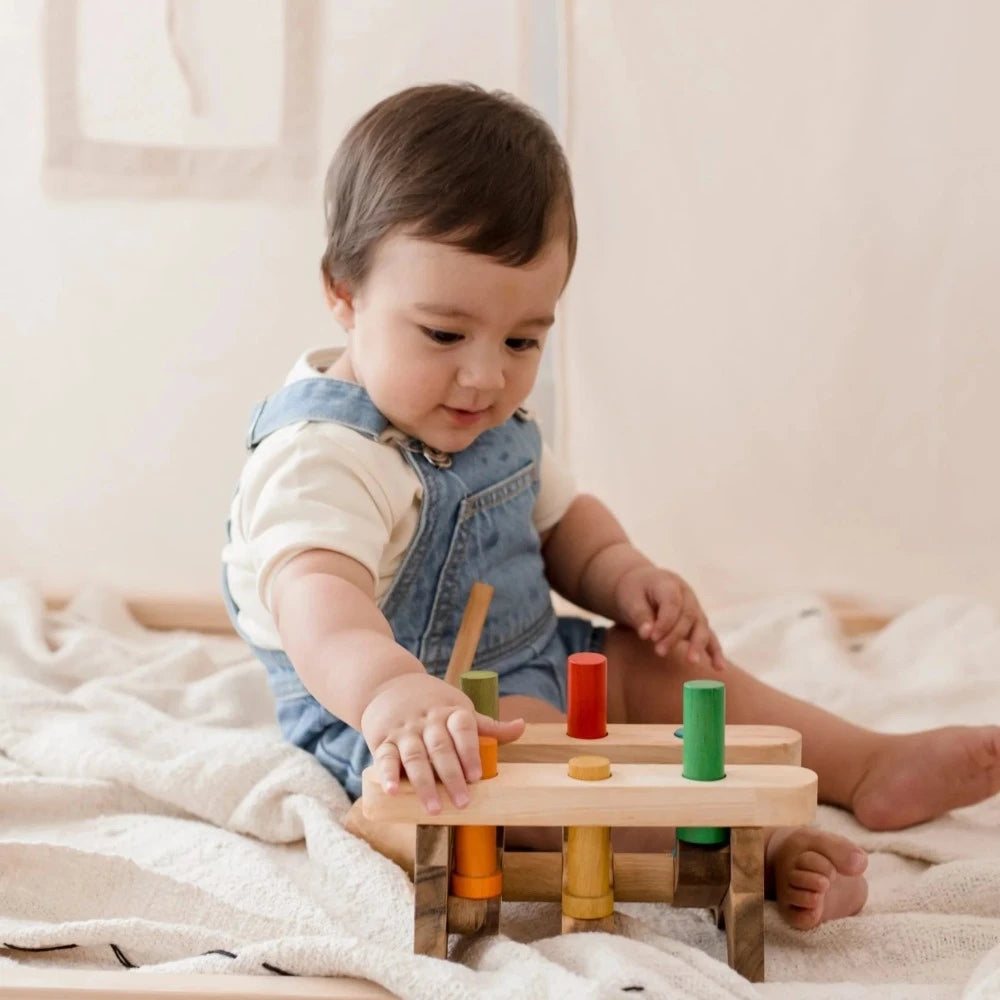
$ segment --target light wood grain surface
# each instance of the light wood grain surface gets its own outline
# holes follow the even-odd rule
[[[726,778],[713,783],[683,779],[680,765],[615,764],[610,778],[600,782],[577,782],[567,776],[565,764],[504,764],[497,777],[469,785],[470,804],[459,810],[444,796],[440,813],[427,815],[408,781],[403,781],[394,795],[384,793],[371,767],[363,772],[363,812],[368,819],[438,825],[491,824],[513,826],[552,826],[591,825],[667,827],[686,826],[784,826],[810,822],[816,813],[817,775],[808,769],[777,765],[728,765]]]
[[[530,723],[520,739],[499,747],[500,762],[513,763],[542,762],[555,763],[564,762],[576,754],[598,754],[618,763],[651,763],[678,764],[682,762],[683,742],[675,734],[680,724],[607,724],[607,735],[598,739],[577,739],[567,735],[565,722],[552,723]],[[743,726],[726,726],[725,735],[727,764],[777,764],[798,765],[801,761],[801,735],[795,730],[778,726]]]
[[[5,966],[0,977],[0,1000],[177,1000],[308,1000],[390,1000],[397,995],[371,982],[345,977],[327,978],[313,977],[186,974],[136,974],[124,969],[120,972],[22,969]]]

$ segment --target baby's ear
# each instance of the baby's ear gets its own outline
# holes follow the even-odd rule
[[[322,270],[322,281],[325,296],[329,307],[339,325],[346,330],[352,329],[354,324],[354,313],[352,292],[347,283],[330,277],[326,271]]]

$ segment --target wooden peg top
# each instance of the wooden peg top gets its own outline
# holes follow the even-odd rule
[[[568,773],[569,777],[581,780],[590,781],[602,780],[611,777],[610,759],[596,755],[580,755],[570,759],[568,763]]]

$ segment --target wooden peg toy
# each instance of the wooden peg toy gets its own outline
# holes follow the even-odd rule
[[[427,815],[407,781],[391,796],[384,793],[370,768],[362,774],[362,833],[375,830],[412,831],[414,883],[414,951],[445,959],[449,933],[495,933],[499,928],[502,899],[560,902],[564,932],[613,929],[614,900],[660,902],[714,909],[725,928],[729,965],[751,981],[763,981],[764,828],[804,824],[814,819],[817,802],[817,775],[801,766],[801,736],[793,730],[769,726],[725,726],[725,690],[719,681],[688,681],[684,686],[684,726],[608,725],[606,660],[601,654],[583,653],[569,657],[567,724],[529,724],[521,739],[499,748],[481,740],[482,780],[469,786],[470,802],[458,810],[444,794],[439,814]],[[468,604],[447,676],[461,686],[480,713],[498,718],[497,674],[470,669],[493,589],[477,584]],[[612,826],[674,827],[677,831],[675,853],[613,854],[610,832]],[[505,826],[562,826],[563,852],[504,852]]]
[[[369,770],[363,776],[364,815],[377,822],[413,823],[416,829],[415,951],[444,958],[448,933],[495,932],[499,925],[501,900],[551,900],[562,905],[564,931],[613,929],[614,899],[668,902],[716,909],[724,923],[730,964],[749,980],[763,980],[763,827],[805,824],[816,815],[816,774],[793,763],[727,763],[727,740],[732,736],[743,759],[798,756],[798,743],[788,732],[765,729],[759,742],[741,727],[724,728],[724,690],[715,682],[695,682],[685,693],[684,736],[679,763],[616,763],[606,755],[576,755],[572,763],[500,761],[496,776],[470,786],[470,804],[457,810],[443,795],[441,812],[429,817],[406,782],[393,797],[385,795]],[[675,854],[614,855],[610,841],[611,826],[676,827],[679,832]],[[503,826],[563,826],[563,853],[502,852]],[[634,736],[628,726],[615,733],[558,745],[604,750],[606,744],[631,755],[649,744],[649,732]],[[489,828],[473,848],[449,854],[447,832],[470,827]],[[489,900],[463,898],[470,876],[500,893]]]

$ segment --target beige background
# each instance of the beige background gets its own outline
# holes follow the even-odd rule
[[[315,174],[296,201],[123,198],[52,200],[43,193],[44,109],[43,72],[44,5],[38,0],[0,4],[0,215],[4,222],[0,248],[0,464],[0,573],[23,575],[47,588],[71,589],[93,579],[154,593],[218,594],[219,558],[228,506],[242,459],[246,425],[252,403],[279,384],[301,350],[336,340],[340,333],[327,316],[318,277],[323,243],[322,182],[327,161],[344,130],[368,105],[405,85],[431,80],[467,78],[527,95],[555,91],[556,65],[539,62],[540,46],[555,47],[556,9],[499,0],[370,3],[366,0],[337,0],[323,18],[321,132]],[[116,3],[103,0],[93,10],[113,19]],[[261,115],[272,123],[273,107]]]
[[[759,0],[753,3],[573,3],[569,135],[580,205],[581,253],[566,311],[565,443],[584,481],[607,496],[637,537],[659,557],[680,566],[713,597],[805,586],[907,601],[951,590],[1000,601],[1000,480],[996,446],[1000,401],[1000,120],[999,5],[993,2],[884,0],[838,3]]]
[[[377,98],[410,82],[462,78],[513,90],[538,104],[566,134],[578,191],[582,251],[565,306],[556,370],[561,380],[559,440],[583,483],[607,498],[640,543],[690,576],[713,603],[752,593],[814,586],[903,602],[951,590],[1000,601],[1000,477],[996,465],[1000,139],[996,110],[1000,71],[993,65],[1000,10],[993,2],[623,2],[338,3],[323,25],[324,86],[315,188],[298,201],[50,200],[42,192],[41,2],[0,5],[0,208],[5,226],[0,248],[0,462],[0,569],[60,590],[96,579],[143,591],[213,595],[224,513],[238,467],[245,414],[304,348],[332,338],[315,277],[322,238],[320,191],[323,166],[343,128]]]

